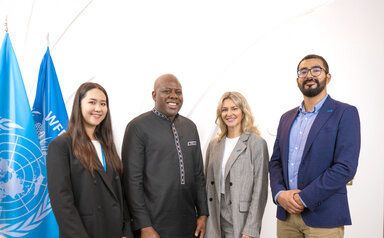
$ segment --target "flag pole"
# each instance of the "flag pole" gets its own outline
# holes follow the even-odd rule
[[[8,26],[7,17],[6,15],[4,24],[5,28],[5,32],[8,33]]]
[[[49,31],[47,34],[47,45],[49,48]]]

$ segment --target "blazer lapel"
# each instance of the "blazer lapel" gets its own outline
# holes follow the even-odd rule
[[[220,179],[222,175],[221,174],[221,169],[224,151],[225,145],[225,138],[227,137],[223,137],[217,144],[217,146],[215,149],[217,153],[216,159],[215,159],[213,167],[214,169],[215,187],[217,192],[218,198],[219,202],[221,198],[221,186]]]
[[[287,116],[286,121],[285,119],[282,126],[281,124],[282,132],[281,130],[280,144],[282,160],[283,174],[286,174],[285,181],[288,181],[288,169],[289,149],[289,141],[290,131],[293,123],[296,118],[298,113],[299,107],[295,108],[296,109],[291,110]]]
[[[298,107],[294,109],[293,109],[287,117],[287,118],[284,123],[285,124],[281,126],[282,130],[282,134],[281,139],[282,139],[281,143],[283,143],[281,147],[282,149],[281,153],[286,161],[288,161],[289,151],[289,141],[290,131],[293,123],[297,116],[299,108]],[[287,163],[282,163],[285,164]]]
[[[96,170],[96,171],[100,176],[102,180],[108,189],[117,200],[118,198],[118,197],[114,191],[113,187],[112,186],[112,182],[114,178],[113,177],[113,172],[111,168],[107,165],[107,169],[108,173],[103,170]]]
[[[249,135],[243,133],[240,137],[235,147],[231,153],[225,166],[224,181],[228,175],[231,168],[233,164],[237,159],[240,154],[245,150],[247,146],[244,142],[248,140],[249,136]]]
[[[302,159],[303,158],[304,159],[310,148],[319,131],[327,121],[333,113],[335,108],[335,102],[329,95],[328,97],[321,108],[310,130],[303,153]]]

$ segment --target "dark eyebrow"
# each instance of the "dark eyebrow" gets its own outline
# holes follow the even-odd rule
[[[97,99],[93,98],[89,98],[89,100],[97,101]],[[99,100],[102,102],[106,102],[106,100],[102,99],[104,100]]]
[[[298,69],[301,70],[306,69],[319,68],[323,68],[319,65],[315,65],[315,66],[310,67],[312,68],[305,67]]]

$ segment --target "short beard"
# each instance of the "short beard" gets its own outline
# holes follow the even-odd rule
[[[313,79],[307,79],[304,81],[303,81],[301,85],[298,83],[299,88],[303,95],[307,97],[314,97],[321,93],[324,89],[326,85],[326,80],[325,80],[320,84],[319,80],[315,78]],[[305,88],[305,84],[309,81],[314,81],[317,85],[317,87],[315,88],[310,87],[307,89]]]

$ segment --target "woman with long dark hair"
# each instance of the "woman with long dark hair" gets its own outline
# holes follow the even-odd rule
[[[133,237],[131,232],[129,215],[124,204],[123,192],[121,186],[122,164],[116,150],[113,138],[108,96],[104,88],[96,83],[84,83],[78,89],[75,96],[67,132],[56,138],[49,145],[47,158],[48,186],[52,208],[58,224],[61,238],[110,238]]]

